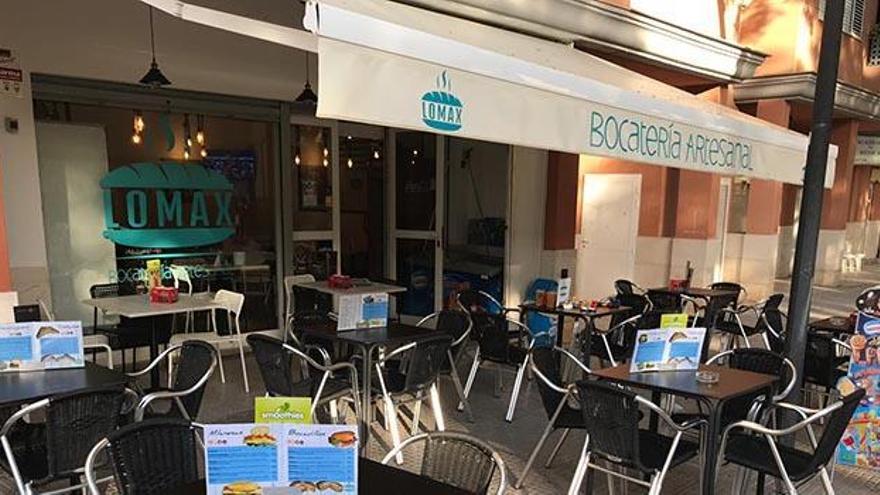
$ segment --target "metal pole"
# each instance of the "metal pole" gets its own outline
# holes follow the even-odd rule
[[[844,0],[827,0],[813,107],[812,128],[806,163],[789,304],[789,315],[786,344],[786,354],[795,363],[799,377],[802,381],[804,360],[811,303],[811,292],[815,266],[818,238],[820,227],[828,151],[837,78],[844,6]],[[796,386],[788,398],[790,402],[800,402],[800,386]]]

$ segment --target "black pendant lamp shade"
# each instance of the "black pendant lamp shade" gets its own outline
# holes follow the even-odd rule
[[[170,85],[171,81],[161,72],[156,61],[155,50],[155,41],[153,19],[153,8],[149,7],[150,33],[152,60],[149,69],[144,76],[140,79],[140,83],[153,88],[158,88],[164,86]]]
[[[306,79],[304,88],[294,102],[298,107],[312,107],[317,105],[318,97],[316,93],[312,89],[310,83],[310,74],[309,53],[305,52]]]

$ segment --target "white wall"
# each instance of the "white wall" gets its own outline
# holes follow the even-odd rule
[[[718,3],[714,1],[698,0],[679,0],[669,1],[647,0],[631,0],[630,5],[632,9],[664,21],[713,37],[720,37],[721,20]]]
[[[508,247],[505,304],[513,307],[520,303],[527,287],[533,280],[541,275],[541,264],[544,236],[544,218],[547,183],[547,151],[521,147],[511,147],[510,214],[508,221]],[[552,278],[558,277],[558,272]]]

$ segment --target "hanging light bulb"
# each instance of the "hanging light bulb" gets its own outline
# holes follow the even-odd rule
[[[299,155],[300,154],[296,154],[294,158],[294,161],[296,165],[300,165],[301,163],[301,159]]]
[[[200,145],[204,145],[205,141],[204,132],[201,130],[197,130],[196,135],[196,142]]]
[[[380,154],[378,150],[374,150],[373,154],[373,158],[377,160],[380,158]]]
[[[136,131],[132,136],[132,140],[133,144],[141,144],[142,140],[141,136]]]
[[[204,119],[204,115],[197,115],[197,122],[196,141],[200,146],[204,146],[205,144]]]
[[[413,152],[413,156],[418,156],[419,152],[418,153],[418,149],[414,149]]]
[[[326,146],[323,150],[323,155],[325,158],[328,157],[329,153],[328,147],[327,149]]]
[[[206,158],[207,156],[207,150],[204,148],[203,147],[200,151],[200,155],[202,158]]]
[[[353,166],[353,162],[352,158],[348,158],[347,163],[348,168],[351,169]]]
[[[189,160],[190,156],[190,151],[185,149],[183,155],[185,160]]]
[[[135,114],[133,123],[133,127],[136,132],[139,133],[143,132],[145,128],[145,123],[142,115],[140,111],[135,111]]]
[[[323,166],[326,167],[329,165],[329,161],[325,158],[324,160],[323,158]]]

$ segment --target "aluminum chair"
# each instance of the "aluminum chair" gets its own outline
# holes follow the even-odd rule
[[[453,340],[447,353],[448,361],[448,372],[451,378],[460,402],[469,421],[474,422],[472,411],[465,395],[457,368],[457,363],[464,350],[474,325],[467,314],[461,311],[451,310],[443,310],[426,316],[417,323],[416,327],[425,327],[432,321],[436,321],[435,329],[445,332],[451,336]]]
[[[285,316],[285,324],[290,326],[296,310],[295,291],[297,284],[304,283],[311,283],[316,281],[315,277],[310,274],[302,274],[300,275],[289,275],[284,277],[283,281],[286,295]]]
[[[245,300],[244,294],[234,292],[226,290],[219,290],[215,295],[212,302],[217,307],[211,309],[211,315],[213,332],[194,332],[187,334],[180,334],[172,335],[169,341],[169,347],[187,340],[200,340],[216,346],[219,356],[220,350],[219,346],[224,343],[233,343],[238,346],[242,370],[245,393],[249,393],[249,383],[244,352],[244,339],[241,332],[240,319]],[[220,335],[217,330],[216,317],[218,311],[226,313],[229,335]],[[226,383],[222,357],[218,361],[222,383]],[[173,360],[169,360],[169,377],[172,373]]]
[[[847,367],[851,358],[852,349],[851,345],[836,338],[829,334],[818,332],[810,332],[808,336],[804,362],[804,393],[813,396],[818,396],[821,400],[820,404],[824,405],[831,396],[840,378],[847,375]]]
[[[179,354],[177,364],[173,370],[173,375],[169,375],[169,388],[151,391],[143,395],[136,406],[134,420],[141,421],[146,415],[156,415],[150,411],[152,403],[158,401],[171,401],[172,405],[166,416],[178,416],[190,420],[196,419],[201,404],[205,384],[212,375],[220,360],[219,354],[213,346],[207,342],[195,340],[188,340],[178,344],[171,345],[144,369],[126,375],[135,379],[147,374],[166,359],[170,361],[173,354]]]
[[[698,455],[699,445],[681,438],[685,432],[703,428],[708,423],[703,419],[698,419],[681,424],[675,422],[663,409],[644,398],[615,384],[598,381],[585,380],[577,383],[575,390],[580,403],[587,434],[568,494],[578,495],[585,480],[590,492],[591,480],[590,468],[604,472],[612,476],[649,488],[649,495],[659,495],[667,472]],[[640,405],[648,408],[676,433],[672,438],[652,431],[638,428],[641,418]],[[594,464],[594,457],[635,470],[648,477],[648,482],[641,477],[634,477]]]
[[[725,461],[740,467],[734,480],[732,493],[743,493],[746,469],[753,470],[759,473],[759,483],[763,483],[764,476],[770,476],[782,480],[788,495],[798,495],[797,487],[819,476],[827,495],[835,494],[826,465],[831,462],[837,447],[856,409],[865,396],[865,389],[858,389],[846,397],[822,409],[818,410],[781,402],[773,404],[773,408],[793,411],[802,419],[797,423],[784,429],[775,429],[747,420],[731,424],[723,431],[718,465]],[[806,430],[812,450],[808,452],[780,443],[779,439]],[[821,436],[817,438],[813,425],[822,420],[827,420]]]
[[[765,348],[771,350],[776,350],[775,341],[780,339],[781,332],[785,329],[777,329],[780,323],[771,324],[769,320],[781,317],[779,307],[784,298],[784,294],[774,294],[766,299],[753,305],[741,305],[737,307],[728,307],[720,310],[722,317],[717,328],[731,335],[735,338],[741,339],[745,347],[751,347],[750,338],[755,335],[761,335]],[[751,326],[743,324],[742,316],[749,313],[754,314],[757,320],[755,325]]]
[[[5,456],[2,468],[11,475],[18,495],[34,495],[39,486],[63,480],[74,480],[82,474],[84,463],[91,447],[96,442],[116,429],[121,420],[126,392],[122,386],[116,386],[80,391],[40,400],[23,407],[10,416],[0,430],[0,440]],[[29,431],[25,438],[18,438],[15,429],[26,417],[40,411],[45,411],[46,423],[25,425]],[[39,493],[61,493],[81,490],[86,484],[71,482],[70,486]]]
[[[200,480],[199,463],[204,454],[198,431],[202,426],[184,419],[176,418],[160,418],[127,425],[97,441],[88,453],[84,468],[87,486],[91,495],[103,495],[97,484],[114,479],[122,495],[131,495],[147,493],[164,493],[185,484],[194,483]],[[102,480],[97,479],[96,466],[100,455],[106,451],[115,476]]]
[[[642,314],[637,314],[617,323],[607,330],[604,331],[596,329],[595,331],[605,352],[605,356],[612,366],[617,366],[618,362],[627,359],[631,356],[635,343],[636,334],[639,328],[639,323],[643,316]],[[602,359],[601,355],[597,356]],[[593,355],[597,355],[594,351]]]
[[[331,364],[329,355],[321,347],[309,346],[299,349],[278,339],[262,334],[249,334],[246,340],[252,349],[265,385],[267,396],[296,397],[308,397],[312,398],[311,413],[313,417],[318,406],[329,405],[332,423],[339,423],[337,401],[346,397],[350,397],[356,416],[361,417],[357,369],[353,364],[346,362]],[[323,365],[311,357],[307,352],[314,352],[321,356]],[[300,380],[294,379],[294,370],[299,363]],[[320,372],[320,378],[312,377],[312,371]],[[346,375],[341,379],[336,375]]]
[[[549,421],[541,436],[530,455],[523,471],[518,480],[514,483],[514,488],[519,489],[523,486],[526,477],[546,441],[555,430],[563,430],[546,462],[545,467],[549,468],[572,429],[581,430],[585,428],[582,413],[569,403],[574,397],[574,384],[564,384],[561,361],[565,359],[585,374],[590,375],[592,371],[585,365],[572,353],[561,347],[553,348],[534,348],[530,351],[531,355],[529,365],[532,372],[538,379],[538,386],[542,402]]]
[[[387,464],[404,450],[418,443],[425,443],[420,471],[420,475],[478,495],[488,494],[493,480],[498,473],[497,489],[493,492],[497,495],[504,495],[508,486],[508,478],[506,466],[499,453],[486,443],[465,433],[451,432],[432,432],[413,436],[398,445],[383,458],[382,463]]]

